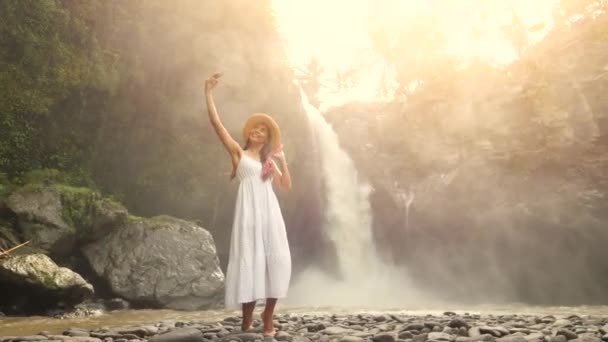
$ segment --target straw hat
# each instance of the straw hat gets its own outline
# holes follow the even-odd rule
[[[273,149],[277,149],[281,144],[281,134],[280,129],[278,125],[274,119],[268,115],[264,113],[255,113],[250,116],[245,123],[243,130],[243,136],[245,141],[247,141],[250,135],[251,130],[258,124],[261,123],[265,124],[268,128],[269,132],[270,143]]]

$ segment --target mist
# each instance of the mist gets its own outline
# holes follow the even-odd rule
[[[281,127],[287,158],[293,173],[293,192],[278,194],[286,223],[294,267],[291,297],[285,302],[292,306],[427,307],[433,306],[518,303],[552,305],[608,304],[608,201],[608,105],[605,99],[608,60],[605,1],[547,1],[508,8],[506,2],[466,1],[461,4],[433,1],[340,3],[300,2],[292,7],[273,1],[115,1],[36,3],[33,23],[48,23],[48,29],[24,31],[41,39],[6,35],[7,54],[0,57],[7,70],[0,78],[7,90],[1,94],[0,198],[6,183],[24,184],[32,170],[59,169],[73,185],[93,187],[123,203],[134,216],[170,215],[193,220],[212,233],[222,267],[226,267],[237,183],[229,180],[231,161],[209,124],[204,107],[203,82],[211,73],[223,73],[214,96],[223,123],[240,144],[243,121],[253,112],[272,114]],[[28,58],[16,59],[19,50]]]

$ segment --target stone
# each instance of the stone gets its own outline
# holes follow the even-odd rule
[[[204,341],[202,332],[197,329],[189,328],[180,328],[161,335],[155,335],[148,340],[151,342],[202,342]]]
[[[114,293],[131,301],[142,301],[158,307],[185,310],[195,310],[219,307],[223,300],[224,274],[220,268],[213,238],[209,232],[192,222],[165,216],[148,219],[134,219],[126,225],[115,230],[102,239],[86,246],[83,251],[96,274],[105,279]]]

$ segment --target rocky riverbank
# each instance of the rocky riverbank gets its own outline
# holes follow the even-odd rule
[[[445,312],[441,315],[363,314],[327,314],[323,315],[303,314],[283,314],[275,316],[275,325],[277,333],[273,340],[288,342],[425,342],[429,341],[446,342],[568,342],[597,342],[608,341],[608,317],[604,316],[504,314],[500,315]],[[72,328],[65,330],[61,335],[42,332],[36,335],[26,336],[8,336],[0,337],[0,342],[37,341],[119,342],[133,341],[178,342],[212,341],[233,342],[272,341],[273,337],[265,337],[261,334],[260,323],[257,319],[251,332],[242,332],[240,328],[240,317],[227,316],[212,320],[173,320],[127,327],[105,327],[93,329]]]
[[[146,218],[131,215],[123,205],[91,189],[75,187],[56,182],[50,176],[19,186],[14,186],[0,198],[0,252],[24,243],[28,245],[0,256],[0,312],[10,316],[49,315],[55,317],[59,311],[69,315],[76,305],[89,301],[105,303],[113,300],[128,303],[118,308],[127,306],[189,310],[202,310],[219,307],[222,301],[224,276],[220,267],[213,236],[196,222],[164,215]]]

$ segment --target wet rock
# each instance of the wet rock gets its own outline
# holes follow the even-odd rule
[[[105,304],[106,308],[110,311],[121,310],[125,310],[130,308],[130,306],[129,302],[121,298],[113,298],[111,299],[106,301]]]
[[[70,336],[70,337],[81,336],[90,337],[90,332],[88,331],[89,330],[72,328],[63,332],[63,335]]]
[[[28,255],[17,255],[0,260],[0,280],[4,289],[10,296],[5,296],[2,304],[13,308],[17,311],[42,313],[47,310],[73,305],[79,303],[93,295],[93,286],[87,282],[78,274],[64,267],[60,267],[45,254],[30,254]]]
[[[150,342],[203,342],[203,336],[202,332],[197,329],[187,328],[180,328],[161,335],[156,335],[149,339]]]

